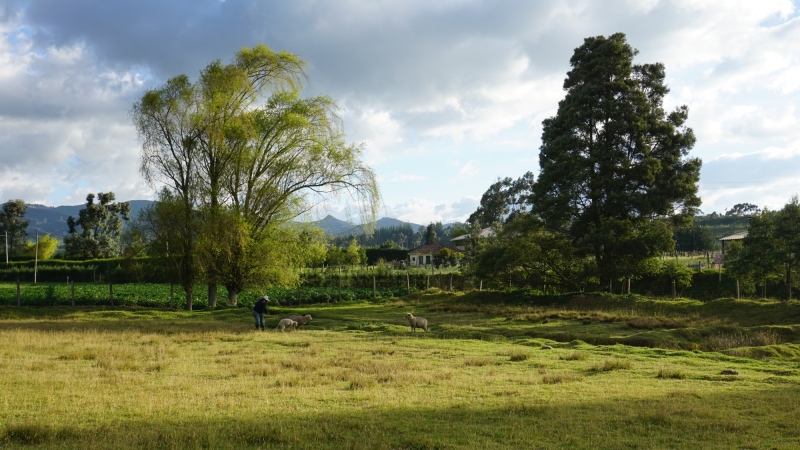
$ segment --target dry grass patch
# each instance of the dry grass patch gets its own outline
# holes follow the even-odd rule
[[[730,349],[744,347],[758,347],[782,344],[783,340],[780,334],[773,330],[757,330],[750,333],[739,332],[729,333],[719,333],[709,336],[701,346],[704,351],[724,351]]]
[[[549,374],[549,373],[544,375],[542,379],[542,383],[551,385],[554,384],[582,381],[585,378],[582,376],[577,374],[565,373],[557,373]]]
[[[469,357],[464,360],[464,366],[473,366],[477,367],[489,365],[493,364],[493,360],[487,357]]]
[[[505,356],[509,357],[509,360],[513,362],[525,361],[531,357],[530,351],[523,349],[518,349],[510,349],[498,354],[501,356]]]
[[[559,359],[567,361],[582,361],[587,360],[589,356],[587,352],[579,351],[574,351],[569,353],[559,355]]]
[[[594,372],[603,372],[616,370],[631,369],[631,362],[627,360],[615,358],[606,359],[601,363],[597,363],[592,366],[590,370]]]
[[[395,353],[395,349],[392,348],[387,346],[381,346],[371,351],[373,355],[392,355]]]
[[[660,368],[657,375],[657,378],[662,379],[685,379],[689,376],[684,372],[677,369],[671,368]]]

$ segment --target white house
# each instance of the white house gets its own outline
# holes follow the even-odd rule
[[[411,250],[409,253],[410,266],[428,266],[433,264],[435,254],[446,248],[458,252],[457,248],[452,247],[442,244],[430,244]]]

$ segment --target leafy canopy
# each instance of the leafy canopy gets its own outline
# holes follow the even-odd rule
[[[540,175],[533,189],[533,209],[544,221],[548,229],[564,233],[570,237],[580,253],[594,255],[601,275],[610,278],[624,276],[629,267],[674,247],[671,228],[665,222],[669,218],[674,224],[687,223],[701,202],[696,194],[701,161],[687,156],[695,141],[694,132],[685,126],[689,109],[684,105],[669,113],[665,112],[662,105],[669,88],[664,84],[665,68],[661,63],[634,65],[633,59],[637,52],[627,42],[624,34],[618,33],[608,37],[602,36],[587,38],[570,59],[571,68],[564,83],[565,97],[559,104],[557,115],[544,120],[539,162]]]
[[[104,193],[100,192],[97,196],[98,203],[95,203],[95,194],[87,194],[85,207],[79,211],[79,219],[68,216],[69,235],[64,238],[65,250],[68,257],[79,259],[107,258],[117,256],[122,252],[120,242],[123,226],[123,220],[130,220],[130,204],[127,202],[115,203],[115,196],[113,192]]]

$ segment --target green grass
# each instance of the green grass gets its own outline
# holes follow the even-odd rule
[[[493,293],[451,295],[439,293],[373,303],[359,302],[276,308],[267,325],[293,313],[312,313],[313,319],[303,330],[289,333],[252,331],[252,317],[246,308],[193,312],[131,308],[0,308],[0,447],[7,448],[494,448],[796,448],[800,433],[800,344],[792,318],[797,304],[729,303],[728,315],[716,305],[609,297],[556,299],[551,305],[522,305]],[[430,333],[412,333],[404,316],[407,311],[429,319]],[[734,317],[749,317],[743,324]]]

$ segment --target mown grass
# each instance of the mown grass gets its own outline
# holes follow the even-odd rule
[[[571,300],[547,307],[478,300],[468,295],[421,295],[379,303],[368,302],[276,309],[268,325],[291,313],[311,313],[314,318],[301,332],[252,332],[251,316],[245,308],[195,312],[133,309],[0,308],[0,448],[716,448],[796,448],[800,436],[800,359],[795,325],[785,321],[740,324],[725,315],[698,313],[682,318],[667,305],[649,305],[642,299],[636,308],[620,309],[617,298],[591,299],[592,308],[570,306]],[[431,332],[412,334],[404,317],[406,311],[429,319]],[[653,316],[682,321],[683,326],[671,328],[666,320],[651,328],[630,327],[628,322]],[[646,344],[679,340],[677,345],[627,345],[619,343],[641,333]],[[710,350],[722,332],[728,338],[719,352]],[[602,337],[608,344],[587,343]],[[784,314],[796,306],[782,305]]]

